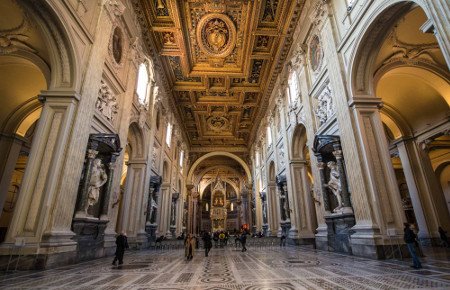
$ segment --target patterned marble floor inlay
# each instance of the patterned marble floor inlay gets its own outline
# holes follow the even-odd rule
[[[449,252],[441,252],[437,255],[429,255],[424,260],[422,270],[411,269],[409,260],[400,261],[396,260],[379,261],[327,252],[318,251],[308,248],[290,247],[280,248],[276,247],[260,248],[254,247],[243,253],[234,248],[212,249],[209,257],[204,257],[202,251],[198,251],[192,261],[187,261],[183,258],[184,250],[158,250],[130,251],[126,253],[124,265],[117,267],[111,266],[111,257],[43,271],[19,271],[8,273],[0,272],[0,289],[63,289],[92,290],[96,289],[107,290],[126,289],[137,290],[166,289],[177,290],[228,290],[232,289],[253,290],[342,289],[450,289],[450,267]]]

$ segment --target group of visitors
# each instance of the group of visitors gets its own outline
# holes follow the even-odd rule
[[[417,236],[411,228],[410,223],[404,223],[404,240],[406,244],[413,261],[412,267],[416,269],[421,269],[422,265],[417,253],[420,249]],[[204,232],[202,236],[205,252],[205,256],[207,258],[212,247],[212,240],[216,241],[216,239],[225,245],[227,244],[229,234],[224,232],[214,233],[212,237],[209,232]],[[129,248],[126,233],[122,232],[116,239],[116,250],[114,259],[112,263],[115,266],[123,264],[123,258],[125,250]],[[198,239],[189,233],[184,240],[185,256],[188,261],[192,260],[194,255],[195,249],[198,248]],[[241,230],[240,234],[235,234],[235,244],[237,248],[238,241],[242,247],[242,252],[247,251],[246,244],[248,232],[244,230]],[[447,232],[441,226],[438,229],[441,241],[441,246],[445,247],[449,247]],[[283,234],[280,241],[280,246],[285,246],[286,240],[286,236]],[[160,242],[166,238],[163,236],[158,238]],[[184,233],[180,236],[184,238]]]

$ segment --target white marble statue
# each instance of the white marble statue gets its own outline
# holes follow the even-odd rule
[[[105,170],[100,158],[99,160],[98,158],[94,160],[90,179],[88,191],[88,201],[86,204],[85,211],[86,213],[89,207],[94,205],[98,202],[101,188],[107,181],[107,175],[105,171]]]
[[[336,162],[330,161],[327,164],[327,166],[330,170],[330,177],[327,185],[328,187],[333,193],[336,197],[338,202],[338,206],[332,211],[334,212],[338,212],[343,206],[342,200],[342,196],[341,183],[339,178],[340,176],[337,166]]]

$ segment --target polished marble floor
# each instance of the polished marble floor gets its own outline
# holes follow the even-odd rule
[[[116,267],[111,265],[112,258],[105,258],[50,270],[6,273],[0,273],[0,289],[150,289],[239,289],[254,290],[265,289],[269,290],[290,289],[450,289],[450,268],[449,251],[444,250],[428,253],[422,270],[410,269],[410,261],[378,261],[318,251],[309,248],[287,247],[283,248],[273,247],[250,248],[245,254],[232,247],[224,249],[212,249],[209,257],[204,257],[203,251],[197,251],[193,261],[184,261],[182,250],[161,250],[131,251],[126,253],[124,266]]]

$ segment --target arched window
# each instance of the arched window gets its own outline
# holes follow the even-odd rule
[[[138,99],[141,104],[146,105],[148,102],[148,93],[149,75],[147,66],[143,63],[141,63],[139,67],[138,76],[138,78],[136,92],[138,96]]]
[[[170,123],[169,122],[167,126],[166,139],[166,143],[169,148],[171,144],[172,131],[173,125]]]
[[[180,151],[179,164],[180,168],[184,167],[183,166],[184,152],[183,150]]]
[[[255,156],[255,164],[258,169],[260,165],[260,152],[258,151],[256,151]]]
[[[272,142],[272,138],[270,126],[267,126],[267,138],[268,146],[271,146]]]
[[[295,103],[296,99],[297,100],[299,92],[298,79],[297,71],[293,70],[290,75],[288,80],[289,88],[289,100],[291,104]]]

